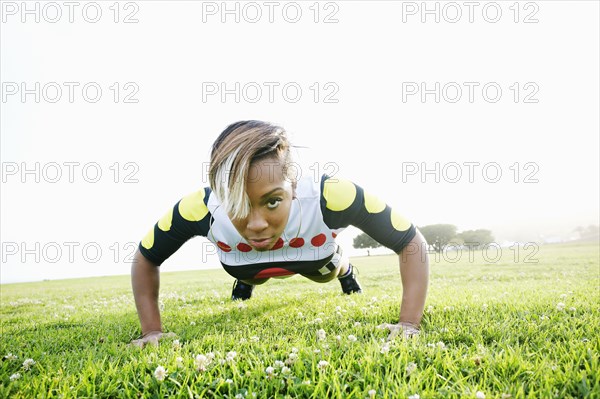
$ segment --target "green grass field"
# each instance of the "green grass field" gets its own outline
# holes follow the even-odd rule
[[[407,340],[398,338],[386,346],[387,333],[375,327],[384,322],[397,322],[401,289],[397,256],[354,257],[364,294],[343,296],[337,281],[322,285],[297,277],[270,281],[256,289],[251,301],[232,303],[229,299],[233,279],[221,270],[169,273],[165,269],[161,276],[161,304],[164,328],[177,334],[177,338],[164,339],[159,347],[136,348],[127,344],[140,333],[128,276],[3,285],[1,289],[0,398],[130,398],[195,397],[264,398],[274,397],[415,398],[600,398],[600,272],[598,243],[543,245],[536,254],[522,250],[516,260],[514,251],[504,250],[501,261],[489,263],[476,252],[471,262],[465,254],[459,262],[431,258],[430,288],[420,336]],[[319,329],[326,334],[319,339]]]

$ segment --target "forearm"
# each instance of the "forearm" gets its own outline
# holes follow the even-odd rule
[[[131,274],[132,287],[137,310],[143,334],[153,331],[162,331],[158,299],[159,289],[160,283],[159,268],[147,260],[138,250],[135,255],[134,262],[132,263]]]
[[[420,325],[424,309],[428,286],[429,274],[429,265],[428,256],[426,250],[426,242],[418,230],[416,235],[400,254],[400,270],[403,287],[403,291],[400,315],[400,322],[408,322],[416,325]]]

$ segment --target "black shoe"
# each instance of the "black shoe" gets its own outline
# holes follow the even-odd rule
[[[251,298],[253,289],[254,289],[254,285],[245,284],[239,280],[235,280],[233,287],[232,294],[232,300],[247,300]]]
[[[350,264],[350,273],[347,275],[338,279],[341,285],[344,294],[363,293],[360,285],[356,279],[354,272],[354,267]]]

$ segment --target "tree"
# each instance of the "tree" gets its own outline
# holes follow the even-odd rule
[[[582,239],[597,239],[599,235],[600,231],[600,229],[598,225],[590,225],[586,227],[588,228],[581,227],[583,226],[578,226],[574,231],[578,233],[581,240]]]
[[[449,224],[437,224],[419,227],[420,232],[421,232],[428,243],[436,252],[441,252],[445,245],[447,245],[456,235],[456,226]]]
[[[382,245],[365,233],[362,233],[353,238],[353,247],[358,249],[361,248],[367,248],[368,257],[370,254],[369,248],[376,248],[381,246]]]
[[[494,242],[494,238],[490,230],[482,229],[475,230],[467,230],[462,232],[457,235],[457,238],[461,239],[464,243],[464,245],[471,249],[476,249],[484,247],[487,244]]]

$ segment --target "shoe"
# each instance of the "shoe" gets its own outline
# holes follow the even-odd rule
[[[251,298],[253,289],[254,289],[254,285],[246,284],[236,279],[233,286],[232,295],[232,300],[247,300]]]
[[[338,279],[341,285],[343,293],[348,295],[354,293],[363,293],[360,285],[356,279],[354,272],[354,267],[350,264],[350,272],[345,276]]]

